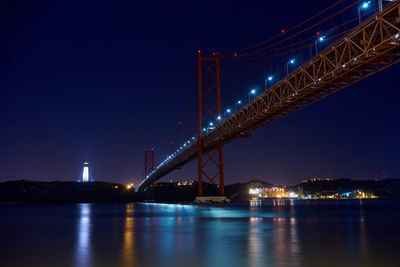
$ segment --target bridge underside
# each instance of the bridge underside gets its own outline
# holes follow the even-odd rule
[[[220,123],[211,131],[202,137],[202,151],[209,151],[228,143],[237,138],[246,136],[253,131],[317,101],[378,72],[400,61],[400,3],[394,3],[377,16],[370,19],[356,28],[349,34],[342,38],[313,58],[251,102],[224,121]],[[154,182],[173,171],[180,168],[187,163],[197,158],[198,152],[198,144],[196,140],[175,155],[171,159],[160,165],[141,183],[139,189],[143,190]]]

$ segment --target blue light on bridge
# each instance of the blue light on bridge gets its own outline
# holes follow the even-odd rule
[[[252,94],[254,97],[256,94],[256,89],[251,89],[248,95],[248,101],[250,104],[251,98]]]
[[[269,89],[268,88],[268,82],[271,82],[273,80],[273,76],[268,76],[265,80],[265,90]]]
[[[371,2],[369,0],[368,2],[364,2],[361,4],[362,5],[358,7],[358,14],[359,24],[361,24],[361,9],[367,9],[369,6]]]
[[[325,40],[325,36],[324,35],[320,36],[316,41],[315,39],[315,50],[317,56],[318,53],[318,42],[323,42]]]
[[[370,4],[370,1],[362,3],[361,8],[364,9],[368,8]]]
[[[209,124],[209,126],[213,126],[214,125],[211,121]]]
[[[288,61],[290,62],[287,62],[286,67],[286,75],[290,74],[289,73],[289,64],[294,64],[295,63],[295,59],[293,58]]]
[[[231,113],[231,109],[229,108],[228,107],[224,113],[225,120],[227,117],[228,116],[230,115],[226,115]]]
[[[221,116],[217,116],[217,120],[221,120],[222,119]],[[212,125],[211,124],[211,126],[212,126]]]
[[[235,108],[236,112],[238,109],[238,104],[240,106],[242,103],[241,99],[240,101],[239,99],[235,104]]]

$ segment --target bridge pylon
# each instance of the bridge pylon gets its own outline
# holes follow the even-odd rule
[[[155,151],[153,147],[151,150],[145,150],[144,170],[144,178],[146,178],[146,177],[149,173],[155,169]]]
[[[224,186],[224,176],[223,153],[222,146],[214,147],[211,148],[207,146],[206,141],[203,137],[203,133],[205,133],[212,128],[220,121],[221,117],[220,66],[220,58],[219,53],[213,53],[213,57],[204,57],[199,50],[198,53],[197,61],[198,69],[198,196],[203,196],[203,190],[210,184],[216,185],[219,189],[221,196],[225,195]],[[203,177],[206,178],[207,183],[203,186]],[[219,186],[216,182],[217,177],[219,177]]]

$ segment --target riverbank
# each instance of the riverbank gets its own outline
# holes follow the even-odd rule
[[[125,186],[117,183],[99,182],[81,183],[83,182],[64,182],[58,181],[50,182],[46,182],[19,180],[0,183],[0,204],[41,204],[76,203],[93,203],[132,202],[149,200],[160,203],[168,203],[193,202],[197,194],[197,184],[195,181],[183,184],[178,182],[172,183],[164,182],[156,183],[151,186],[144,192],[136,192],[131,188],[129,189]],[[277,186],[300,196],[310,196],[310,198],[343,198],[342,194],[348,194],[348,192],[361,192],[373,195],[379,198],[400,198],[400,179],[390,179],[379,181],[375,181],[367,180],[363,181],[346,179],[339,179],[335,180],[318,180],[308,181],[297,185],[285,186]],[[257,189],[261,192],[278,187],[266,182],[254,180],[243,183],[238,183],[225,186],[225,194],[230,200],[243,201],[258,198],[263,198],[265,197],[248,193]],[[217,186],[210,183],[204,191],[204,196],[214,196],[219,195],[219,190]]]
[[[67,203],[96,203],[119,202],[132,202],[134,199],[134,190],[129,190],[123,185],[115,183],[99,182],[81,183],[83,182],[64,182],[60,181],[48,182],[44,182],[19,180],[0,183],[0,204],[48,204],[52,203],[56,204]]]

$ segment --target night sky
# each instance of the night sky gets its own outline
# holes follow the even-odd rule
[[[83,161],[89,161],[93,178],[97,180],[124,183],[132,181],[137,183],[143,172],[144,150],[155,146],[159,159],[168,152],[182,112],[196,62],[196,52],[199,48],[206,53],[216,51],[227,52],[253,44],[275,35],[283,28],[292,26],[332,4],[334,0],[318,1],[187,1],[181,2],[157,1],[17,1],[5,0],[0,5],[1,44],[0,58],[0,181],[19,179],[42,180],[76,180],[81,176]],[[318,177],[372,179],[384,170],[388,179],[400,177],[399,106],[397,100],[400,96],[398,81],[400,66],[396,65],[255,132],[252,138],[237,140],[224,147],[226,184],[260,178],[275,183],[296,183],[305,178]],[[234,95],[245,98],[251,85],[244,76],[241,91],[223,87],[229,83],[229,77],[222,77],[223,106],[236,102]],[[196,179],[196,161],[173,173],[164,179]],[[187,112],[180,138],[189,137],[194,133],[195,115],[193,106]]]

